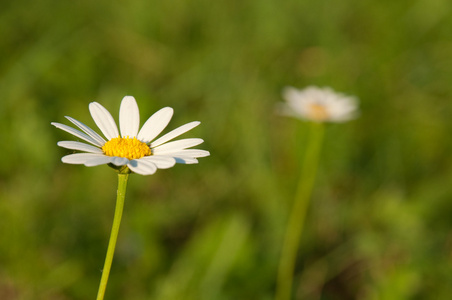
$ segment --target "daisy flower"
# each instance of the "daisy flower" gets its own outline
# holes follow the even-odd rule
[[[357,107],[358,109],[357,99],[340,93],[337,93],[328,87],[321,88],[313,86],[310,86],[302,90],[291,87],[286,87],[283,91],[283,98],[287,101],[281,105],[280,110],[282,114],[291,116],[300,119],[308,120],[316,122],[344,122],[355,118],[357,114]]]
[[[196,149],[187,149],[201,144],[203,140],[199,138],[188,138],[169,142],[176,137],[190,130],[201,123],[197,121],[188,123],[173,130],[159,138],[155,139],[167,126],[173,115],[173,109],[169,107],[162,108],[151,116],[140,129],[139,109],[134,97],[127,96],[122,99],[119,114],[120,134],[112,115],[100,104],[96,102],[89,103],[89,110],[94,121],[106,139],[81,122],[67,116],[67,119],[81,130],[78,130],[63,124],[52,122],[54,126],[67,132],[88,143],[76,141],[61,141],[56,144],[61,147],[85,152],[66,155],[62,158],[62,162],[70,164],[83,164],[87,166],[94,166],[106,164],[121,170],[127,167],[133,172],[143,175],[149,175],[155,173],[157,169],[171,168],[176,163],[193,164],[198,162],[197,158],[211,155],[208,151]]]

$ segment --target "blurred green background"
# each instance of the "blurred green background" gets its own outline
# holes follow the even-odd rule
[[[133,95],[139,104],[142,122],[161,107],[172,106],[176,111],[167,131],[195,119],[203,123],[183,137],[201,137],[206,141],[199,148],[212,152],[197,165],[182,165],[147,176],[131,175],[124,215],[106,299],[189,299],[273,299],[281,240],[296,185],[309,124],[275,115],[274,108],[284,86],[326,85],[360,99],[361,118],[348,123],[328,125],[321,163],[302,241],[295,276],[294,299],[448,299],[452,293],[452,99],[452,2],[446,0],[354,1],[201,0],[187,1],[105,1],[39,1],[9,0],[0,2],[0,293],[1,300],[55,299],[60,300],[95,299],[114,212],[117,175],[106,166],[90,167],[61,164],[60,157],[71,152],[56,146],[57,141],[75,138],[49,125],[53,121],[68,124],[65,114],[96,128],[87,108],[90,101],[101,102],[116,118],[122,96]]]

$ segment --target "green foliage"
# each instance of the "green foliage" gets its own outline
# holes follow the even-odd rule
[[[179,165],[146,177],[131,174],[117,249],[105,299],[163,300],[218,299],[269,299],[273,298],[279,253],[289,208],[295,191],[308,125],[274,114],[283,86],[325,85],[360,98],[361,117],[352,122],[327,126],[320,168],[302,241],[296,270],[294,298],[299,299],[447,299],[452,293],[452,172],[451,149],[452,76],[451,5],[447,0],[421,1],[232,1],[143,1],[31,1],[19,0],[0,3],[0,131],[2,138],[0,154],[0,300],[93,299],[97,291],[115,205],[116,174],[106,166],[92,168],[62,164],[59,159],[69,151],[57,147],[55,142],[73,137],[50,126],[51,121],[67,123],[63,116],[69,115],[95,128],[88,111],[89,101],[100,101],[116,118],[122,96],[133,95],[139,104],[142,122],[160,107],[171,106],[176,110],[168,130],[196,119],[203,123],[185,136],[202,137],[211,155],[196,165]]]

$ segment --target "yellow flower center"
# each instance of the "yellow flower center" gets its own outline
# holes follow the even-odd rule
[[[135,137],[131,138],[127,137],[124,138],[118,137],[110,140],[103,145],[102,149],[106,156],[111,156],[124,157],[128,159],[137,159],[146,156],[152,155],[151,149],[147,144],[140,141]]]
[[[329,118],[329,114],[328,111],[324,105],[316,103],[313,103],[309,105],[309,117],[314,120],[321,121],[327,120]]]

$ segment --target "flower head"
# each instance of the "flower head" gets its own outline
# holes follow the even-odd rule
[[[92,117],[106,139],[81,122],[69,117],[65,117],[71,122],[78,127],[81,131],[63,124],[52,122],[51,124],[89,143],[74,141],[61,141],[56,144],[61,147],[85,152],[66,155],[62,159],[63,163],[76,164],[83,164],[87,166],[94,166],[104,164],[109,164],[118,168],[125,166],[135,173],[146,175],[154,174],[157,169],[171,168],[175,163],[192,164],[198,162],[197,158],[211,155],[208,151],[188,148],[200,145],[204,141],[199,138],[190,138],[173,141],[169,141],[199,125],[198,120],[188,123],[173,130],[159,138],[155,139],[167,126],[173,115],[173,109],[169,107],[162,108],[151,116],[140,129],[139,110],[135,98],[131,96],[125,96],[121,103],[119,114],[120,134],[112,116],[102,105],[96,102],[90,103],[89,108]]]
[[[280,106],[282,114],[284,114],[301,119],[317,122],[342,122],[350,120],[356,117],[357,111],[357,99],[343,94],[334,92],[330,87],[319,88],[314,86],[310,86],[302,90],[291,87],[286,87],[283,91],[283,98],[287,101]]]

